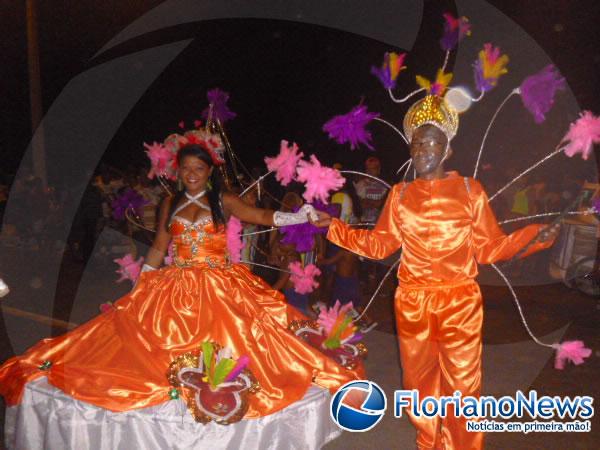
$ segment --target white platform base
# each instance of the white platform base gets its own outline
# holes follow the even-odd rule
[[[257,419],[250,419],[226,426],[211,423],[204,425],[196,423],[189,414],[182,400],[172,400],[153,407],[120,413],[115,413],[74,399],[47,383],[46,378],[41,378],[27,384],[21,404],[6,409],[5,440],[8,449],[47,450],[86,450],[126,450],[207,449],[256,450],[318,449],[341,434],[341,430],[330,419],[329,411],[330,395],[328,391],[312,386],[302,400],[277,413]]]

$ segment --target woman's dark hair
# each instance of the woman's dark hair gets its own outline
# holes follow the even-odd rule
[[[209,179],[211,189],[207,189],[207,196],[211,212],[213,222],[216,228],[225,225],[225,218],[221,203],[222,183],[220,171],[215,167]],[[194,156],[206,163],[211,168],[215,165],[208,151],[198,144],[191,144],[182,147],[177,154],[177,163],[180,167],[184,158],[188,156]],[[171,203],[168,217],[171,218],[177,206],[185,196],[185,188],[175,194]]]

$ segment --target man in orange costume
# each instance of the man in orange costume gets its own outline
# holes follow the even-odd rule
[[[399,286],[395,295],[395,310],[403,374],[403,389],[418,389],[421,400],[426,396],[451,396],[458,390],[465,396],[479,396],[481,383],[481,336],[483,313],[481,292],[475,280],[478,273],[477,263],[491,263],[512,258],[528,245],[522,257],[550,246],[557,232],[556,228],[543,230],[544,225],[529,225],[507,236],[499,227],[482,186],[474,179],[461,177],[455,172],[444,172],[443,162],[451,153],[449,143],[458,129],[458,114],[440,96],[428,95],[410,108],[404,120],[405,133],[410,142],[410,152],[418,178],[411,182],[397,184],[392,188],[374,230],[352,229],[338,219],[332,219],[327,238],[335,244],[369,258],[383,259],[402,247],[402,258],[398,272]],[[417,430],[417,448],[422,449],[479,449],[483,447],[483,433],[466,432],[464,417],[456,417],[451,410],[446,418],[409,417]]]

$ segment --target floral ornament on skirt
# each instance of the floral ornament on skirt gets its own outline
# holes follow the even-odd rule
[[[187,403],[188,409],[196,421],[205,424],[212,420],[222,425],[226,425],[240,421],[249,409],[248,396],[257,392],[260,388],[258,383],[247,367],[250,359],[246,356],[242,356],[236,360],[232,359],[231,349],[223,348],[216,343],[204,342],[199,352],[189,352],[178,357],[170,364],[167,374],[168,381],[174,388],[168,394],[171,399],[179,398],[180,389]],[[174,398],[174,389],[178,392]]]

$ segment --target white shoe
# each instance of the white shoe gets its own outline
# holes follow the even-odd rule
[[[0,278],[0,298],[6,296],[10,291],[9,287],[8,287],[4,281]]]

